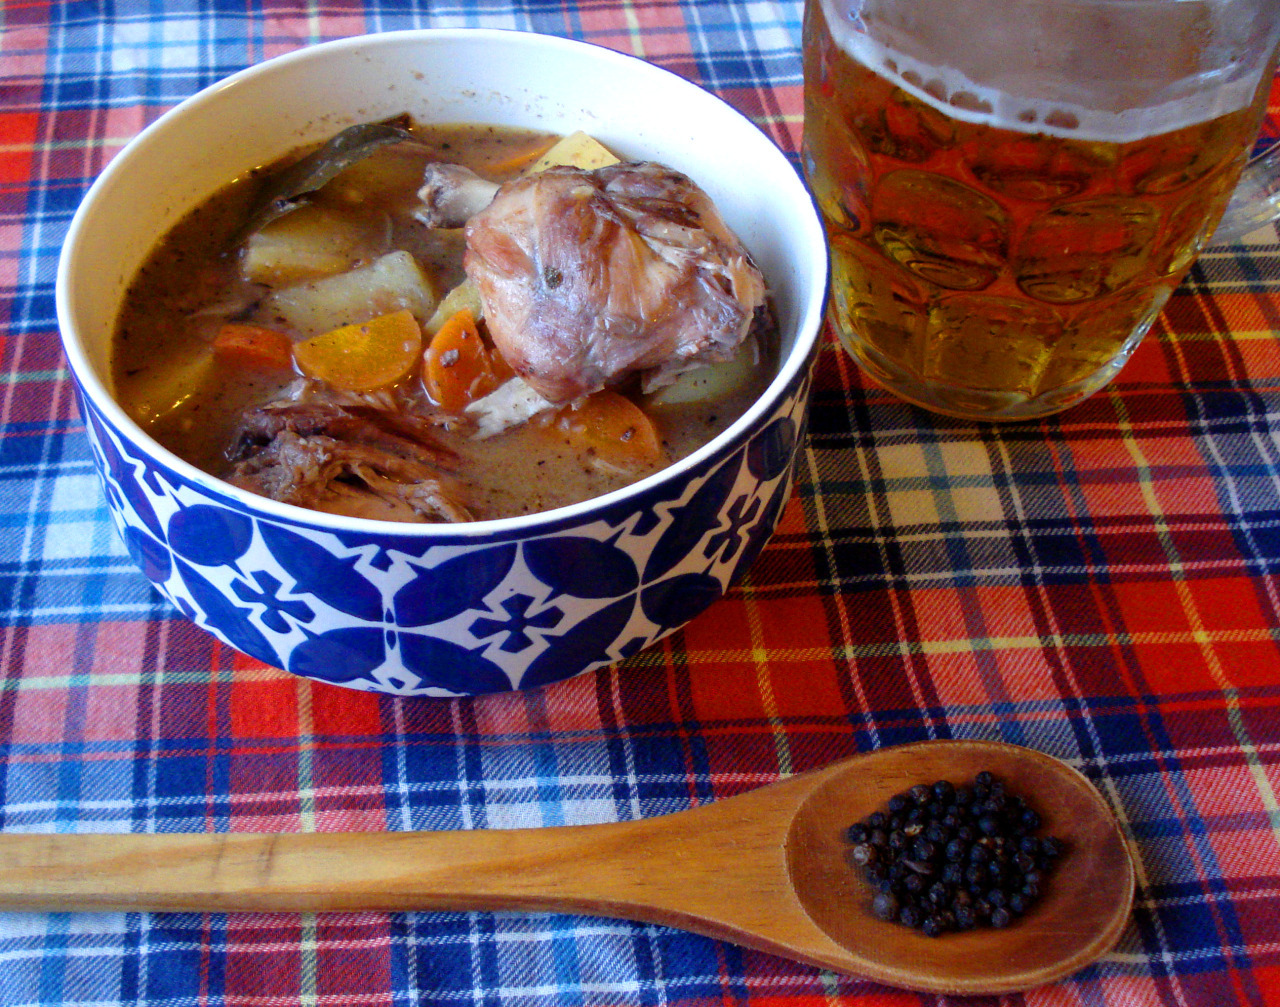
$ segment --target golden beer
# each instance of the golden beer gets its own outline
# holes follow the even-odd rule
[[[805,26],[805,171],[825,221],[832,259],[831,322],[841,341],[866,371],[903,398],[951,415],[983,419],[1021,419],[1057,412],[1105,386],[1126,361],[1210,235],[1229,201],[1255,135],[1266,88],[1232,111],[1144,137],[1090,136],[1089,122],[1068,105],[997,106],[990,95],[949,85],[897,60],[891,51],[852,44],[850,32],[831,32],[830,9],[820,0],[809,0]]]

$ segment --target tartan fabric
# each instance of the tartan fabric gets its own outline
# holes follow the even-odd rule
[[[716,90],[794,154],[801,124],[798,0],[407,3],[120,0],[114,4],[10,0],[0,8],[0,587],[0,828],[9,831],[254,831],[468,829],[606,822],[662,814],[731,795],[868,748],[933,737],[995,737],[1045,750],[1084,770],[1120,814],[1142,858],[1136,912],[1116,951],[1067,981],[999,1003],[1200,1006],[1280,1003],[1280,436],[1280,249],[1273,230],[1203,256],[1116,384],[1087,403],[1051,420],[992,428],[929,416],[871,386],[829,339],[820,358],[800,482],[776,536],[744,583],[683,631],[620,666],[536,692],[462,701],[396,701],[308,683],[237,655],[186,621],[147,587],[109,525],[57,341],[52,292],[60,241],[81,193],[124,141],[175,101],[242,66],[313,41],[394,28],[460,25],[521,28],[580,38],[644,56]],[[168,915],[0,913],[0,1005],[422,1005],[947,1004],[948,998],[903,993],[660,927],[566,916],[509,914]]]

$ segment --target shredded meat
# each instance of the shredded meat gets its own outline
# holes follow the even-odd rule
[[[468,221],[465,271],[482,296],[487,327],[499,351],[529,386],[548,401],[561,404],[604,387],[635,371],[643,372],[646,390],[657,388],[693,366],[728,359],[747,335],[757,308],[765,302],[764,279],[705,193],[686,176],[655,163],[631,163],[597,169],[555,168],[503,184],[492,202]]]
[[[247,414],[231,452],[234,468],[229,482],[275,500],[325,512],[383,520],[422,522],[461,522],[473,519],[463,502],[462,486],[444,471],[455,466],[456,458],[432,439],[428,425],[412,416],[369,408],[314,401],[271,403]]]

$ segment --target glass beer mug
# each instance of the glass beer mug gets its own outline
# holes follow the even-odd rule
[[[1057,412],[1098,391],[1118,373],[1222,218],[1216,241],[1238,237],[1279,213],[1276,151],[1252,164],[1226,217],[1265,109],[1280,42],[1279,0],[806,0],[804,171],[825,220],[832,265],[829,317],[839,338],[865,371],[904,399],[946,414],[973,419],[1024,419]]]

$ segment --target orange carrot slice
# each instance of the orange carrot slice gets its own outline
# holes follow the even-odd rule
[[[483,341],[471,310],[463,308],[447,319],[432,339],[424,355],[423,368],[424,385],[432,401],[447,412],[461,413],[470,403],[494,390],[499,382],[495,358]]]
[[[337,389],[355,392],[368,392],[391,386],[410,374],[422,352],[421,328],[409,310],[401,310],[360,323],[342,326],[294,345],[294,356],[304,374],[322,381]]]
[[[662,459],[663,453],[657,428],[652,419],[637,405],[620,393],[606,389],[591,395],[578,407],[565,407],[558,412],[547,431],[558,436],[577,449],[591,454],[599,464],[617,469],[634,470],[649,466]]]
[[[288,335],[269,328],[245,323],[226,323],[220,328],[213,341],[213,349],[219,359],[240,367],[266,370],[273,369],[291,369],[293,358],[293,345]]]
[[[556,136],[541,141],[537,144],[505,158],[486,164],[482,170],[487,174],[500,180],[509,175],[513,175],[536,161],[552,149],[559,140]]]

